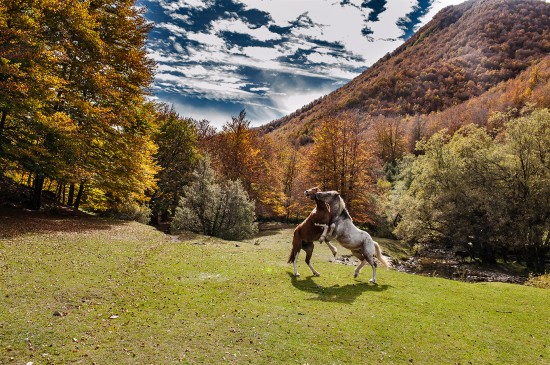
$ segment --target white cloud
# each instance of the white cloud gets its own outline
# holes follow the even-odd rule
[[[242,50],[243,54],[255,60],[262,61],[269,61],[274,60],[284,55],[278,48],[256,47],[244,47]],[[278,68],[279,66],[275,66]]]
[[[154,26],[157,28],[165,29],[169,31],[173,34],[181,36],[186,34],[187,32],[185,29],[177,25],[176,24],[163,22],[164,23],[159,23]]]
[[[268,87],[254,87],[249,89],[251,90],[249,91],[268,91],[271,89]]]
[[[219,33],[225,31],[236,33],[247,34],[253,38],[260,41],[264,41],[280,39],[281,37],[279,34],[269,31],[266,26],[262,26],[257,28],[252,28],[240,19],[221,19],[223,20],[218,20],[212,23],[213,33]]]
[[[225,41],[221,38],[215,34],[209,33],[188,33],[187,38],[198,42],[202,45],[206,47],[210,47],[216,49],[225,48]]]
[[[185,15],[173,12],[169,14],[172,19],[174,19],[182,21],[188,24],[193,24],[193,23],[188,15]]]
[[[159,0],[158,2],[161,7],[169,12],[173,12],[182,9],[203,9],[210,6],[215,2],[212,0],[179,0],[175,1],[171,0]]]
[[[257,96],[255,94],[245,90],[250,84],[243,80],[242,76],[234,71],[234,67],[230,65],[226,66],[180,65],[160,65],[157,69],[157,73],[154,80],[158,83],[162,83],[176,89],[181,94],[192,95],[196,95],[216,100],[248,100]]]
[[[332,91],[331,89],[305,90],[293,89],[286,92],[287,93],[272,94],[271,100],[274,104],[277,109],[283,111],[283,114],[288,114],[294,111],[328,93]]]
[[[180,43],[176,42],[174,42],[174,45],[173,43],[174,48],[177,52],[182,53],[185,51],[183,47]]]
[[[417,1],[407,0],[389,0],[386,6],[387,10],[383,12],[379,15],[379,22],[373,22],[370,28],[373,32],[373,37],[376,39],[397,39],[403,35],[403,30],[398,27],[396,23],[400,18],[404,17],[410,12]]]
[[[158,67],[162,66],[164,63],[168,63],[168,64],[177,62],[181,61],[181,57],[178,57],[180,56],[169,53],[159,51],[161,50],[156,50],[148,49],[147,52],[148,57],[154,61],[158,63]]]

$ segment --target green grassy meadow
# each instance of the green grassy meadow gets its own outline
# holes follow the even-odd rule
[[[204,364],[550,364],[550,294],[549,290],[509,284],[491,283],[473,284],[401,273],[381,268],[378,273],[378,285],[369,284],[371,269],[366,266],[357,280],[353,278],[353,267],[330,263],[330,249],[317,244],[313,262],[322,277],[311,277],[301,254],[299,267],[302,278],[292,278],[292,265],[286,263],[290,247],[291,229],[275,229],[246,242],[230,242],[194,235],[186,235],[177,240],[142,224],[91,219],[47,220],[48,229],[27,229],[0,216],[0,364],[168,364],[179,363]],[[339,253],[348,253],[340,246]]]

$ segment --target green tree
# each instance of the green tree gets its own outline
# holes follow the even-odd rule
[[[248,195],[238,180],[220,183],[216,177],[214,171],[210,166],[209,158],[201,160],[193,174],[194,180],[191,184],[183,189],[182,197],[176,210],[176,214],[172,223],[171,230],[175,232],[186,230],[230,240],[238,240],[251,237],[257,232],[257,224],[255,223],[254,202],[249,199]]]
[[[505,159],[502,176],[506,189],[503,195],[507,202],[506,211],[509,219],[504,226],[507,230],[505,239],[509,240],[515,247],[520,247],[525,254],[527,266],[540,273],[544,272],[546,259],[550,250],[550,109],[539,109],[528,115],[511,120],[506,125],[505,141],[500,150]]]
[[[461,128],[451,137],[443,130],[417,146],[425,153],[417,157],[412,166],[412,181],[409,188],[401,197],[398,208],[401,219],[395,233],[406,241],[450,246],[471,244],[475,255],[485,262],[494,262],[499,255],[505,257],[509,250],[523,253],[528,267],[535,272],[543,272],[546,258],[550,249],[548,234],[550,230],[550,164],[548,160],[550,149],[550,112],[545,109],[507,122],[505,134],[494,140],[485,129],[471,125]]]
[[[437,243],[445,245],[466,245],[471,242],[479,256],[486,262],[495,262],[496,216],[503,212],[497,205],[494,192],[499,190],[498,182],[494,178],[499,166],[493,141],[484,129],[470,125],[463,128],[451,137],[444,131],[437,133],[418,147],[425,153],[418,157],[413,166],[414,178],[409,189],[400,203],[400,213],[403,218],[397,228],[396,233],[407,240],[428,243]]]
[[[158,186],[151,199],[151,205],[153,209],[153,222],[158,223],[159,214],[162,220],[166,220],[170,215],[174,216],[176,207],[180,200],[182,189],[191,182],[192,173],[198,162],[200,156],[197,146],[197,132],[194,120],[180,117],[174,110],[166,105],[158,105],[157,109],[158,129],[155,135],[154,139],[158,147],[158,151],[155,156],[160,168],[156,176]]]

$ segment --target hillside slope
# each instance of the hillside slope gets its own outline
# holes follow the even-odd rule
[[[326,117],[350,113],[363,117],[370,115],[381,115],[390,116],[427,114],[457,105],[482,94],[503,81],[512,79],[530,66],[544,58],[550,51],[550,3],[534,0],[484,0],[480,1],[468,1],[460,5],[445,8],[398,49],[385,57],[343,87],[289,115],[264,126],[263,131],[270,132],[281,129],[279,133],[296,135],[307,133],[309,125]]]

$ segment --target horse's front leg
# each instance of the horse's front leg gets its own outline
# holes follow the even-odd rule
[[[337,255],[337,248],[333,245],[330,243],[331,242],[327,240],[325,241],[326,243],[329,247],[334,257],[335,256]]]
[[[336,226],[335,222],[334,224],[333,222],[330,226],[330,232],[329,230],[328,235],[332,237]]]
[[[330,229],[328,233],[327,234],[330,239],[335,239],[337,238],[335,234],[334,236],[334,232],[336,225],[337,224],[333,223],[330,225]],[[337,248],[333,245],[330,243],[329,238],[325,237],[325,241],[331,250],[333,256],[336,256],[337,252]]]
[[[332,245],[327,237],[327,235],[331,237],[334,230],[335,224],[333,223],[330,227],[330,233],[329,230],[329,225],[317,223],[314,224],[317,226],[322,226],[323,228],[323,232],[319,240],[321,244],[322,243],[325,242],[329,247],[334,257],[337,253],[337,248],[333,245]]]
[[[318,223],[314,223],[314,225],[319,227],[323,227],[323,231],[319,239],[319,242],[322,243],[326,241],[327,239],[326,240],[327,233],[329,226],[325,224]]]

